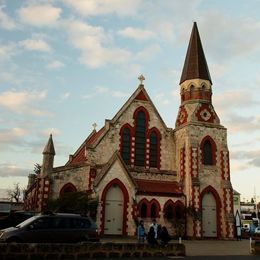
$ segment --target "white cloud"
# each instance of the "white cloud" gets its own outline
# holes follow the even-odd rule
[[[96,86],[98,87],[95,87],[96,92],[100,94],[108,92],[110,90],[108,88],[100,86]]]
[[[52,69],[59,69],[65,66],[65,64],[58,60],[55,60],[53,61],[47,65],[47,68]]]
[[[0,45],[0,62],[2,62],[8,60],[14,55],[15,55],[16,51],[15,46],[14,44],[10,44],[6,45]]]
[[[59,129],[55,128],[49,128],[47,129],[43,131],[42,130],[42,135],[45,137],[47,137],[51,134],[56,136],[60,134],[61,132]]]
[[[260,167],[260,150],[252,150],[248,151],[242,150],[244,151],[240,151],[232,152],[231,154],[231,158],[239,162],[243,161],[245,166],[247,164],[249,169],[249,166]]]
[[[61,97],[62,100],[65,100],[69,98],[71,94],[70,92],[66,92],[62,94]]]
[[[200,31],[206,36],[204,40],[207,45],[208,52],[214,59],[216,61],[223,64],[225,62],[229,63],[240,57],[244,57],[253,53],[260,52],[259,44],[259,37],[260,23],[257,19],[253,18],[244,17],[236,16],[232,16],[228,15],[217,9],[209,10],[201,16]]]
[[[82,53],[80,58],[80,62],[86,65],[91,68],[98,68],[108,64],[120,64],[125,63],[131,58],[131,54],[129,51],[119,48],[109,47],[110,38],[104,31],[103,27],[98,27],[92,26],[86,23],[79,21],[72,20],[67,23],[66,27],[69,33],[69,37],[71,42],[75,48],[79,49]]]
[[[259,118],[249,114],[248,116],[242,116],[240,113],[239,115],[234,113],[229,113],[224,116],[226,117],[222,117],[223,120],[221,121],[225,121],[225,126],[227,126],[229,133],[249,133],[249,131],[252,135],[255,132],[260,130],[260,122]]]
[[[139,29],[141,28],[126,27],[125,29],[118,31],[118,34],[124,37],[134,39],[138,41],[150,40],[156,36],[155,33],[149,30]]]
[[[14,127],[16,128],[6,129],[1,129],[0,132],[0,142],[3,143],[9,143],[11,141],[16,140],[27,135],[29,133],[26,130],[18,127]]]
[[[0,27],[1,27],[7,30],[14,30],[16,28],[16,24],[14,20],[11,18],[3,11],[4,7],[2,6],[0,6]]]
[[[95,96],[94,95],[94,94],[86,94],[81,97],[84,99],[90,99]]]
[[[136,0],[126,1],[122,2],[121,0],[71,0],[63,0],[64,2],[65,3],[74,8],[76,11],[85,16],[89,16],[102,15],[108,14],[115,13],[119,16],[123,16],[134,15],[136,14],[139,8],[141,1],[142,0]]]
[[[11,91],[7,91],[0,93],[0,106],[4,107],[9,110],[19,114],[24,113],[30,114],[38,116],[47,115],[51,115],[48,111],[37,109],[37,103],[42,100],[46,98],[47,92],[45,91],[22,91],[18,92],[18,91],[13,90]]]
[[[17,11],[20,17],[22,22],[35,26],[41,27],[42,26],[52,26],[56,24],[60,17],[60,15],[62,11],[60,8],[55,7],[51,5],[45,4],[47,5],[35,5],[24,7],[23,7]]]
[[[161,92],[159,93],[157,93],[155,97],[155,100],[161,105],[168,105],[170,103],[169,98],[168,100],[166,96],[165,98],[165,94]]]
[[[237,89],[236,91],[229,91],[221,92],[221,94],[215,94],[213,98],[214,99],[214,103],[217,108],[218,111],[229,111],[232,109],[236,109],[237,107],[242,108],[246,108],[251,107],[256,105],[260,105],[260,102],[255,100],[255,99],[249,92],[245,90],[241,90]]]
[[[112,91],[112,96],[118,98],[122,98],[130,96],[129,95],[129,93],[120,91]]]
[[[161,47],[159,45],[155,44],[144,48],[142,49],[144,50],[142,50],[136,54],[135,59],[135,60],[140,62],[144,61],[148,61],[155,57],[160,51],[161,53]]]
[[[26,50],[32,51],[36,51],[49,52],[51,51],[51,49],[47,42],[46,42],[42,39],[28,39],[26,40],[20,41],[19,44],[21,46]]]
[[[20,168],[16,165],[14,164],[9,164],[5,163],[7,164],[0,164],[0,175],[1,177],[20,176],[28,176],[28,175],[30,171],[31,170],[27,169]]]

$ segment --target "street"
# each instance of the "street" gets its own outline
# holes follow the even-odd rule
[[[194,260],[208,260],[206,259],[215,260],[219,260],[217,259],[226,260],[254,260],[259,259],[259,256],[253,255],[249,255],[247,256],[189,256],[183,257],[179,256],[169,257],[150,257],[145,259],[150,260],[169,260],[173,259]],[[140,258],[128,258],[126,259],[133,260],[140,260]],[[118,258],[110,258],[110,260],[118,260]]]

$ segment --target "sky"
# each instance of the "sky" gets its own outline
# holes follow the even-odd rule
[[[231,177],[233,188],[241,194],[241,199],[251,199],[255,194],[260,202],[260,67],[260,1],[227,0],[171,0],[76,0],[0,0],[0,197],[6,196],[6,189],[10,189],[17,183],[26,188],[28,174],[33,172],[34,163],[42,163],[42,152],[50,133],[52,133],[56,152],[54,166],[63,165],[68,161],[69,154],[73,154],[93,129],[93,123],[97,123],[97,130],[103,126],[106,119],[111,119],[123,105],[139,85],[138,76],[142,73],[146,79],[144,83],[146,89],[167,126],[174,128],[180,100],[179,91],[179,82],[193,22],[197,23],[213,84],[213,104],[222,124],[227,128],[230,155]]]

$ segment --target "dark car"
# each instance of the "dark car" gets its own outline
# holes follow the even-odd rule
[[[89,241],[99,241],[97,229],[96,224],[90,218],[75,214],[58,213],[54,214],[40,215],[32,217],[26,220],[15,227],[8,228],[0,231],[0,242],[22,242],[45,243],[69,243]]]
[[[9,227],[13,227],[24,221],[29,218],[35,215],[36,214],[35,212],[25,211],[17,211],[15,212],[10,212],[9,215],[5,216],[0,218],[0,229],[4,229]]]

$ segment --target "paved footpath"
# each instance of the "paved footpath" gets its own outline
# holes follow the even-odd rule
[[[241,241],[235,241],[237,240],[232,241],[218,240],[183,240],[182,243],[184,243],[186,248],[186,255],[189,256],[246,256],[250,255],[250,244],[249,239],[245,239]],[[107,242],[136,243],[136,238],[130,237],[124,237],[126,238],[118,237],[107,237],[101,239],[101,242]],[[170,242],[178,243],[179,242],[174,240]]]
[[[246,255],[250,255],[250,244],[249,240],[235,241],[213,240],[203,240],[199,241],[195,240],[186,240],[182,242],[185,244],[186,251],[186,255],[189,256],[225,256]]]

